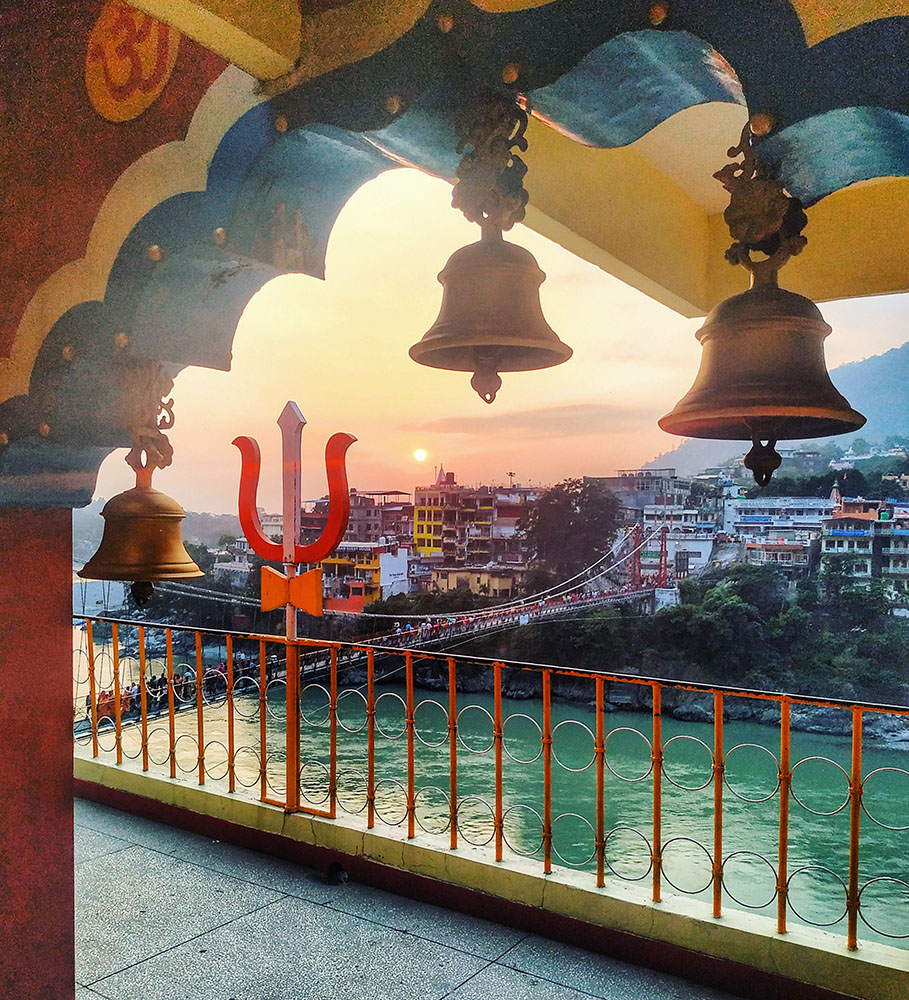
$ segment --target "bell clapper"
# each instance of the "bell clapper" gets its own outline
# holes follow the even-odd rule
[[[771,439],[763,443],[756,437],[752,441],[752,447],[743,460],[743,465],[751,471],[758,486],[764,488],[770,483],[774,471],[779,468],[783,458],[775,451],[776,439]]]
[[[132,597],[138,607],[145,607],[150,601],[154,593],[154,584],[150,581],[136,581],[131,584],[130,591]]]
[[[502,384],[502,379],[494,369],[490,368],[480,368],[475,372],[470,381],[471,386],[487,404],[491,404],[495,399],[497,392]]]

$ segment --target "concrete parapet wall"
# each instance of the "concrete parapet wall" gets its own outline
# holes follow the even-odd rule
[[[367,831],[364,818],[345,815],[333,820],[301,813],[289,814],[273,806],[214,792],[179,781],[156,778],[89,760],[74,760],[77,795],[173,825],[322,868],[338,862],[356,880],[514,926],[748,996],[816,1000],[847,997],[888,1000],[909,996],[909,952],[876,943],[862,943],[858,951],[847,952],[843,936],[795,925],[784,935],[777,934],[771,918],[727,909],[721,919],[705,918],[703,904],[683,894],[664,891],[662,903],[652,903],[647,892],[635,884],[595,888],[591,874],[565,869],[543,876],[539,862],[513,856],[501,863],[490,862],[488,850],[464,843],[453,852],[447,838],[422,833],[409,841],[403,829],[381,826]]]

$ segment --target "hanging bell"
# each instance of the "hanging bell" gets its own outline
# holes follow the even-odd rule
[[[112,498],[102,510],[105,526],[99,549],[77,575],[85,579],[134,581],[133,596],[141,606],[151,597],[153,581],[176,580],[205,576],[183,546],[180,528],[185,512],[177,502],[162,492],[140,482],[137,486]]]
[[[410,348],[410,357],[418,363],[441,369],[474,372],[471,384],[485,402],[492,403],[501,384],[498,372],[536,370],[560,364],[572,357],[572,349],[560,341],[543,316],[538,289],[546,277],[531,253],[524,248],[503,240],[498,229],[484,227],[482,240],[456,250],[437,278],[444,287],[439,317],[419,342]]]
[[[754,441],[754,447],[745,460],[760,485],[766,485],[781,460],[773,449],[777,440],[821,437],[856,431],[866,421],[833,386],[826,368],[823,343],[831,329],[813,302],[804,296],[779,288],[773,280],[756,284],[750,290],[724,301],[711,312],[696,335],[703,350],[699,372],[690,390],[658,424],[664,431],[685,437]]]

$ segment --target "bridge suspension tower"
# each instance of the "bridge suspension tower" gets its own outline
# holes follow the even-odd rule
[[[664,525],[661,530],[660,542],[658,571],[655,585],[659,588],[667,588],[669,584],[668,563],[668,546],[667,542],[668,528]]]
[[[641,565],[642,529],[642,525],[639,523],[634,526],[632,537],[632,541],[633,549],[631,563],[631,569],[630,584],[633,589],[640,589],[642,584]]]

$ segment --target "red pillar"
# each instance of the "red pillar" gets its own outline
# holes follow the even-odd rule
[[[74,996],[74,884],[72,766],[72,537],[70,509],[0,509],[0,943],[0,996],[25,1000],[71,1000]]]

